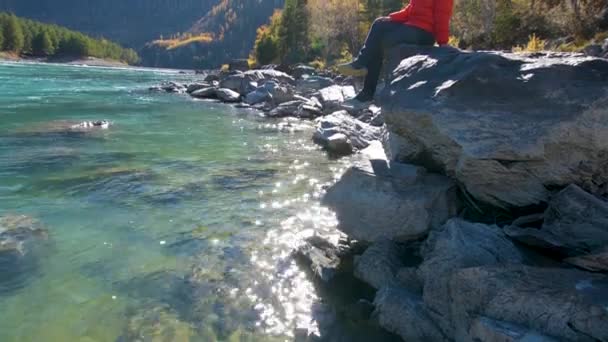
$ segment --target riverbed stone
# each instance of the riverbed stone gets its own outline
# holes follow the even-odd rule
[[[360,256],[355,257],[354,276],[377,289],[387,286],[395,285],[396,279],[396,275],[398,271],[403,265],[400,245],[390,240],[381,240],[374,243],[366,249],[364,253]]]
[[[453,316],[452,309],[449,304],[453,299],[449,289],[449,284],[452,274],[460,269],[488,265],[500,265],[519,264],[524,261],[524,257],[517,247],[506,236],[498,226],[467,222],[461,219],[451,219],[441,228],[432,232],[427,240],[422,252],[424,260],[419,269],[419,274],[424,284],[424,302],[429,308],[429,313],[440,326],[446,335],[453,336],[452,325],[451,321]]]
[[[511,208],[541,204],[549,200],[552,189],[574,183],[595,194],[605,194],[608,189],[608,84],[608,60],[561,53],[516,54],[493,52],[469,52],[446,48],[422,48],[405,45],[396,47],[388,52],[388,70],[393,70],[386,87],[380,94],[378,100],[389,130],[411,142],[417,152],[413,158],[437,167],[444,173],[458,180],[475,199],[498,207]]]
[[[541,334],[554,337],[559,340],[576,341],[603,341],[608,339],[608,277],[593,274],[572,269],[532,267],[521,265],[486,266],[463,269],[455,273],[451,279],[449,288],[450,300],[443,304],[451,307],[453,321],[455,328],[455,340],[474,341],[466,338],[476,316],[482,316],[527,327]]]
[[[355,150],[360,150],[368,147],[372,141],[380,139],[381,128],[373,127],[354,118],[344,111],[339,111],[327,116],[316,119],[316,129],[313,138],[315,142],[332,152],[340,154],[348,154]],[[345,142],[343,137],[347,137]],[[350,144],[350,149],[346,146]],[[338,141],[339,143],[332,143]]]
[[[355,165],[347,170],[337,183],[328,189],[322,201],[336,212],[339,223],[338,228],[352,238],[360,241],[371,242],[387,239],[398,241],[416,240],[427,235],[430,229],[439,227],[458,212],[460,205],[456,191],[456,185],[446,177],[428,172],[423,168],[412,165],[388,162],[381,145],[377,140],[361,153]]]
[[[405,289],[393,286],[385,286],[376,295],[374,302],[376,308],[374,314],[378,320],[379,324],[386,329],[397,334],[405,341],[417,341],[421,342],[432,341],[448,341],[439,328],[428,314],[426,307],[420,297],[409,292]]]

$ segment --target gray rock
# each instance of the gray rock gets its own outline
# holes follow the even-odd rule
[[[428,314],[424,304],[421,299],[404,289],[389,286],[378,291],[374,303],[376,307],[374,314],[377,318],[380,325],[389,331],[396,333],[405,341],[418,341],[422,342],[431,341],[448,341]]]
[[[603,43],[602,45],[602,49],[604,52],[608,52],[608,38],[606,38]],[[608,14],[608,11],[607,12]]]
[[[291,73],[291,75],[297,79],[301,79],[304,76],[312,76],[316,74],[317,73],[315,68],[310,66],[299,64],[301,65],[296,65],[293,69]]]
[[[354,87],[350,86],[343,86],[333,85],[319,90],[316,96],[318,98],[324,109],[325,113],[330,113],[333,111],[341,109],[340,105],[346,101],[346,100],[354,98],[356,95]]]
[[[245,78],[245,74],[241,72],[234,72],[220,79],[219,87],[229,89],[240,93],[246,82],[247,84],[250,80]]]
[[[601,45],[597,44],[590,44],[583,49],[583,53],[584,53],[589,56],[596,57],[602,57],[603,53],[603,50]]]
[[[519,265],[510,266],[488,266],[463,269],[454,274],[450,282],[450,304],[456,330],[455,339],[465,341],[474,319],[478,316],[482,316],[527,327],[541,334],[554,337],[559,340],[578,341],[608,341],[608,278],[576,270],[564,269],[538,268]]]
[[[394,70],[386,87],[378,97],[389,130],[410,142],[417,152],[413,159],[426,160],[463,184],[471,195],[478,200],[500,207],[520,207],[542,203],[549,199],[548,187],[561,187],[575,183],[594,193],[605,193],[608,178],[608,61],[574,54],[554,53],[525,54],[521,55],[489,52],[467,52],[451,49],[399,46],[388,53],[388,70]],[[400,155],[401,151],[392,151],[390,155]]]
[[[399,245],[392,241],[388,240],[381,240],[374,243],[366,249],[364,253],[360,256],[355,257],[354,272],[355,277],[367,283],[376,289],[380,289],[387,286],[393,286],[397,282],[395,277],[398,271],[403,265],[401,258],[401,251]]]
[[[207,87],[209,88],[205,88],[194,91],[190,94],[192,97],[206,99],[213,99],[217,98],[217,88],[213,87]]]
[[[347,137],[352,147],[351,150],[359,150],[368,147],[371,142],[380,138],[381,129],[368,125],[352,117],[344,111],[339,111],[327,116],[316,119],[316,130],[313,136],[315,142],[329,150],[330,138],[336,139],[335,135],[340,134]]]
[[[571,185],[557,194],[550,202],[544,216],[544,221],[541,228],[533,228],[519,227],[514,225],[505,228],[505,232],[511,237],[523,243],[548,250],[554,253],[558,253],[564,256],[573,257],[591,255],[590,259],[569,259],[581,265],[585,264],[583,260],[601,262],[601,250],[608,248],[608,202],[598,198],[586,192],[576,185]],[[603,268],[608,269],[608,263],[604,263]],[[596,264],[593,270],[601,265]]]
[[[290,116],[297,117],[298,111],[300,107],[304,102],[301,100],[295,100],[282,103],[278,106],[270,111],[270,112],[266,114],[270,117],[286,117]]]
[[[590,252],[586,254],[580,256],[567,258],[564,260],[565,262],[583,269],[594,272],[608,272],[608,246]]]
[[[439,227],[458,212],[460,205],[457,197],[455,184],[445,176],[427,173],[423,168],[411,165],[388,162],[380,143],[375,141],[370,147],[362,151],[358,162],[346,172],[336,184],[329,189],[323,199],[323,203],[335,211],[339,222],[338,228],[354,239],[361,241],[372,242],[384,239],[399,241],[415,240],[426,235],[432,227]]]
[[[323,282],[330,282],[335,276],[341,272],[340,268],[343,256],[349,251],[345,245],[336,245],[318,236],[314,236],[307,239],[302,246],[295,250],[294,256],[298,262],[310,268],[314,277]]]
[[[523,256],[515,246],[497,226],[466,222],[460,219],[451,219],[440,229],[431,233],[422,252],[424,260],[419,269],[419,274],[424,283],[424,302],[428,306],[430,314],[441,327],[445,334],[453,337],[452,324],[453,314],[449,305],[452,299],[449,288],[449,282],[452,274],[460,269],[488,265],[497,265],[518,264],[523,262]]]
[[[224,102],[231,103],[240,102],[241,96],[239,93],[231,90],[229,89],[221,88],[216,90],[216,94],[219,99]]]
[[[73,131],[85,131],[95,129],[108,129],[112,124],[112,123],[106,120],[97,120],[95,121],[86,121],[70,126],[70,130]]]
[[[220,80],[220,79],[219,75],[215,74],[209,74],[205,76],[204,81],[204,82],[208,83],[219,82]]]
[[[265,102],[271,99],[271,95],[270,94],[264,87],[261,87],[249,93],[248,93],[244,99],[244,102],[251,105],[254,105]]]
[[[291,76],[283,72],[272,69],[263,69],[261,70],[251,70],[244,73],[244,77],[249,80],[257,82],[273,80],[281,84],[291,84],[291,85],[295,84],[295,79]]]
[[[273,104],[278,105],[287,102],[295,100],[295,92],[293,86],[286,84],[280,84],[275,81],[268,81],[263,84],[263,90],[269,94]]]
[[[474,319],[468,334],[468,339],[472,341],[492,341],[515,342],[556,342],[559,340],[541,334],[523,326],[507,322],[498,321],[483,316]]]
[[[186,92],[186,93],[190,94],[194,92],[195,91],[202,89],[207,88],[211,86],[210,84],[205,82],[206,83],[195,83],[188,85]]]
[[[335,133],[326,139],[324,145],[327,151],[331,152],[335,155],[348,155],[353,153],[353,148],[350,141],[346,135],[342,133]]]
[[[423,283],[419,276],[417,268],[413,267],[405,267],[398,270],[395,278],[400,287],[406,288],[409,291],[413,293],[422,295],[423,291]]]

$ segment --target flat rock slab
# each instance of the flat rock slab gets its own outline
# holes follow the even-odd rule
[[[432,227],[439,227],[458,212],[460,203],[457,197],[455,184],[448,178],[440,175],[428,173],[422,168],[411,165],[388,162],[379,142],[375,142],[361,153],[360,161],[346,171],[339,181],[329,189],[323,199],[323,203],[335,211],[339,222],[338,228],[352,238],[360,241],[371,242],[387,239],[398,241],[416,240],[426,235]]]
[[[422,162],[439,168],[445,173],[461,182],[475,199],[504,208],[531,206],[548,201],[550,193],[547,188],[563,187],[574,183],[593,193],[604,194],[608,188],[608,60],[586,57],[576,54],[543,53],[522,55],[492,52],[466,52],[451,48],[414,48],[410,46],[399,46],[389,52],[390,83],[380,94],[379,101],[389,131],[401,137],[410,144],[407,151],[391,151],[390,155],[399,155],[407,161]]]

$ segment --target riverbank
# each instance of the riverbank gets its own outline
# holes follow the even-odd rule
[[[277,70],[271,66],[258,70],[210,73],[191,85],[171,81],[150,90],[189,95],[195,100],[218,101],[249,109],[266,118],[295,118],[314,121],[315,130],[310,139],[325,148],[331,158],[354,154],[355,161],[322,196],[324,204],[337,213],[338,227],[349,238],[336,245],[318,234],[293,253],[323,293],[336,293],[345,287],[341,277],[348,274],[376,290],[374,298],[350,298],[334,307],[335,312],[357,312],[359,322],[382,327],[408,341],[522,341],[532,336],[543,341],[566,340],[594,341],[608,340],[608,258],[608,168],[605,157],[608,153],[608,60],[579,54],[549,52],[521,54],[494,52],[466,52],[451,48],[422,48],[403,45],[390,51],[386,87],[377,95],[376,105],[356,106],[349,102],[359,86],[359,81],[300,65]],[[315,337],[308,332],[299,332],[303,340]]]

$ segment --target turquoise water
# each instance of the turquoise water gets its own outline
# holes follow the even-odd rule
[[[311,284],[288,256],[291,249],[304,237],[319,231],[333,232],[334,216],[319,206],[318,198],[323,185],[332,181],[348,161],[331,160],[310,142],[311,124],[296,122],[287,126],[261,118],[256,113],[215,103],[195,101],[186,96],[147,92],[147,88],[164,80],[190,80],[196,77],[168,71],[100,68],[54,65],[0,63],[0,215],[21,214],[37,219],[49,232],[48,246],[37,260],[35,268],[0,287],[0,341],[128,341],[144,337],[146,341],[263,341],[288,339],[295,327],[316,328],[310,312],[317,299]],[[114,123],[108,130],[70,131],[67,127],[80,121],[105,119]]]

